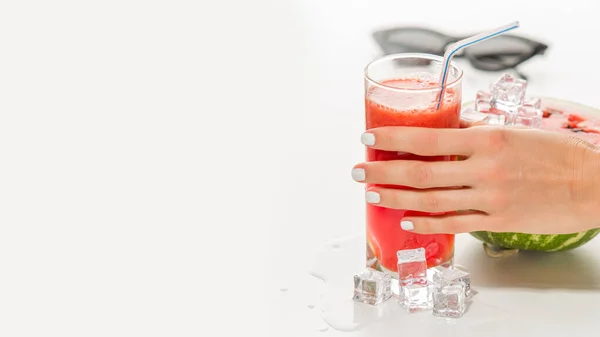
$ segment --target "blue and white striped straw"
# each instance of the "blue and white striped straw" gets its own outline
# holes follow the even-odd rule
[[[461,49],[494,37],[498,36],[514,29],[519,28],[520,24],[516,21],[489,31],[483,32],[474,36],[461,40],[451,45],[445,52],[444,57],[442,71],[439,82],[440,87],[442,88],[438,101],[437,109],[440,108],[443,97],[446,82],[448,75],[448,68],[454,54]]]

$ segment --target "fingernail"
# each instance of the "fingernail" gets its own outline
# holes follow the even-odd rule
[[[410,231],[414,230],[414,226],[412,222],[410,221],[404,220],[403,222],[402,220],[400,224],[402,229],[406,231]]]
[[[367,203],[376,204],[380,202],[380,197],[379,193],[371,191],[367,191],[369,192],[366,192],[366,196],[365,196]]]
[[[373,134],[369,133],[363,133],[361,136],[361,143],[367,146],[373,146],[375,143],[375,137]]]
[[[356,181],[364,181],[365,179],[365,170],[361,168],[356,168],[354,169],[353,169],[351,174],[353,179]]]

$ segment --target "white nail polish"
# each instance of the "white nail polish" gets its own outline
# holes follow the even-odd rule
[[[367,146],[373,146],[375,143],[375,137],[373,134],[369,133],[363,133],[361,136],[361,143]]]
[[[351,174],[353,179],[356,181],[364,181],[366,176],[365,174],[365,170],[360,168],[357,168],[353,169]]]
[[[371,191],[367,191],[365,197],[367,202],[372,204],[376,204],[380,202],[380,197],[379,193]]]
[[[401,223],[400,224],[402,229],[406,231],[410,231],[414,230],[414,226],[412,222],[410,221],[401,221]]]

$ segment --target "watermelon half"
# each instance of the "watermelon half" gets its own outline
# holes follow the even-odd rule
[[[569,234],[552,235],[530,234],[511,232],[498,233],[485,231],[480,231],[469,233],[474,237],[491,246],[503,249],[513,249],[546,252],[566,251],[579,247],[590,241],[600,232],[600,228],[581,232]],[[571,134],[596,145],[600,145],[600,133],[590,132],[583,132],[576,128],[565,126],[569,119],[569,115],[575,115],[583,117],[590,124],[600,127],[600,110],[585,106],[575,103],[552,98],[542,98],[542,107],[546,113],[542,125],[542,129],[548,131]],[[464,103],[463,108],[470,106],[474,102]]]
[[[593,239],[600,231],[600,229],[592,229],[592,230],[571,234],[549,235],[527,234],[510,232],[498,233],[483,231],[469,233],[474,237],[490,245],[504,249],[514,249],[534,251],[548,252],[565,251],[579,247]]]

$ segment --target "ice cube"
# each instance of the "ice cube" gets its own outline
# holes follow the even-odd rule
[[[533,106],[528,105],[524,105],[518,108],[518,112],[514,120],[514,125],[519,125],[526,126],[532,128],[541,128],[543,117],[543,111],[540,109]]]
[[[400,298],[400,303],[407,311],[412,312],[427,310],[431,309],[433,304],[432,297],[432,290],[430,285],[424,284],[411,283],[406,285],[402,287],[402,294]]]
[[[398,277],[400,288],[408,284],[426,284],[427,270],[427,266],[425,250],[424,248],[417,248],[415,249],[397,250],[397,261]]]
[[[433,275],[433,283],[435,287],[443,286],[448,285],[454,285],[458,284],[464,286],[465,295],[468,300],[478,293],[473,289],[471,287],[470,273],[456,268],[440,268],[439,272]]]
[[[468,106],[461,111],[461,115],[460,116],[462,120],[469,122],[473,124],[487,124],[487,119],[489,119],[488,115],[484,113],[480,113],[475,110],[473,106]]]
[[[535,109],[541,109],[541,99],[537,97],[526,97],[526,98],[523,105],[531,107]]]
[[[477,99],[475,102],[475,109],[477,112],[484,113],[489,113],[491,108],[491,105],[489,100],[485,99]]]
[[[520,107],[524,104],[527,85],[526,81],[515,77],[509,74],[504,74],[495,82],[494,82],[491,88],[491,97],[490,101],[491,107],[505,112],[511,114],[516,114],[519,107]]]
[[[441,283],[443,284],[436,284],[433,289],[432,299],[433,305],[433,315],[439,317],[459,318],[464,314],[466,307],[465,285],[461,283],[451,284]]]
[[[358,274],[354,275],[354,293],[353,300],[355,301],[372,305],[377,305],[383,303],[391,297],[391,276],[387,273],[381,272],[374,269],[368,268]]]
[[[474,112],[467,111],[466,116],[464,110],[461,114],[461,118],[472,121],[475,120],[483,122],[490,125],[505,125],[507,118],[506,114],[501,111],[492,109],[491,105],[489,100],[481,99],[475,101],[475,105]]]
[[[476,94],[476,100],[482,100],[489,101],[491,98],[491,93],[479,90]]]
[[[506,115],[502,114],[489,114],[487,117],[486,122],[487,124],[492,125],[506,125],[507,117]]]

